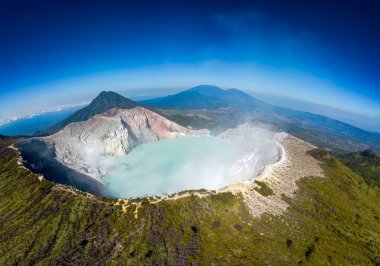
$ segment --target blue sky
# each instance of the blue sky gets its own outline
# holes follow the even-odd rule
[[[380,9],[376,1],[244,1],[43,1],[4,0],[0,2],[0,119],[63,105],[86,102],[103,90],[115,90],[127,95],[151,94],[158,95],[169,90],[178,90],[201,84],[212,84],[226,88],[233,87],[248,91],[278,95],[329,106],[380,120],[380,76],[377,71],[380,67],[380,24],[378,16]]]

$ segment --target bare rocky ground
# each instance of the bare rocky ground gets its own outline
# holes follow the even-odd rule
[[[44,144],[58,162],[81,174],[85,175],[92,178],[101,183],[104,181],[112,157],[124,156],[137,146],[144,143],[170,138],[174,138],[186,136],[198,136],[209,135],[209,130],[191,130],[175,123],[149,110],[142,107],[137,107],[130,109],[121,109],[115,108],[84,121],[70,124],[60,131],[52,135],[45,137],[26,139],[25,143],[36,141]],[[46,153],[37,150],[36,156],[41,156]],[[34,145],[30,145],[29,149],[33,149]]]
[[[284,132],[280,132],[269,138],[270,141],[276,141],[281,148],[280,159],[276,163],[268,165],[262,170],[260,174],[250,172],[252,176],[244,179],[249,181],[244,181],[236,182],[224,188],[214,191],[201,190],[180,192],[175,194],[149,198],[150,204],[156,204],[162,201],[175,200],[191,196],[204,197],[219,193],[230,192],[238,196],[242,196],[253,217],[258,217],[265,213],[273,214],[277,215],[282,213],[287,209],[288,205],[283,199],[284,196],[292,198],[298,189],[296,182],[304,177],[313,177],[320,178],[324,176],[323,171],[317,160],[307,153],[316,147]],[[131,113],[132,117],[126,116],[129,125],[133,126],[135,134],[147,135],[147,133],[143,134],[139,131],[152,131],[147,129],[155,125],[158,129],[154,132],[165,132],[170,131],[171,134],[176,134],[193,133],[193,131],[183,128],[147,110],[135,108],[138,111],[143,113],[144,119],[137,116],[134,109],[125,111]],[[239,146],[247,146],[248,150],[254,149],[250,145],[257,146],[257,138],[260,138],[260,134],[254,135],[253,139],[247,138],[247,133],[250,137],[250,130],[253,125],[243,124],[234,129],[227,130],[221,137],[227,139],[238,141]],[[138,210],[141,206],[138,199],[132,201],[125,199],[119,199],[114,205],[121,205],[125,213],[130,206],[134,205],[136,209],[134,218],[138,218]],[[74,130],[70,127],[80,126],[84,123],[91,123],[91,128],[94,127],[94,122],[90,121],[79,123],[75,123],[65,128],[62,132],[69,131],[70,135],[78,131],[83,135],[83,130]],[[115,115],[119,115],[120,110],[112,110],[105,114],[108,120],[119,123],[121,119],[114,119]],[[78,195],[84,194],[88,197],[87,193],[78,193],[76,189],[69,186],[61,185],[56,185],[58,189],[64,189]],[[273,145],[263,145],[268,149],[268,153],[273,154]],[[269,131],[263,130],[261,138],[266,139]],[[143,130],[140,124],[131,123],[136,120],[144,124]],[[63,133],[58,133],[47,138],[56,138]],[[146,117],[147,113],[153,116],[150,120]],[[19,158],[18,164],[23,167],[21,158]],[[103,118],[103,116],[97,116],[92,120]],[[10,148],[18,150],[13,144]],[[162,130],[162,127],[167,128],[171,130]],[[147,121],[150,121],[149,126],[146,126]],[[89,133],[86,138],[93,135]],[[39,175],[40,182],[43,177]],[[96,137],[97,141],[101,137]]]
[[[313,177],[320,178],[324,177],[323,171],[317,160],[307,153],[316,147],[286,133],[280,133],[276,135],[282,147],[282,158],[277,163],[266,166],[260,175],[248,182],[235,183],[219,191],[229,191],[235,194],[241,194],[254,217],[260,216],[264,213],[277,214],[283,213],[287,209],[288,204],[282,200],[283,196],[292,198],[298,189],[296,182],[304,177]],[[267,186],[271,195],[264,195],[257,191],[263,186]]]
[[[320,178],[324,177],[323,171],[317,160],[308,154],[307,152],[317,147],[286,133],[276,133],[275,137],[282,149],[281,157],[279,161],[273,164],[267,165],[258,176],[248,181],[237,182],[219,190],[215,191],[195,191],[181,192],[171,195],[157,196],[149,198],[150,204],[156,204],[162,201],[175,200],[191,196],[204,197],[219,193],[228,192],[242,196],[253,217],[258,217],[265,213],[277,215],[282,214],[287,208],[289,204],[282,200],[283,196],[292,198],[298,189],[296,182],[304,177],[311,177]],[[139,201],[130,201],[126,199],[119,199],[114,205],[121,205],[124,212],[133,205],[136,207],[135,214],[135,218],[138,218],[138,210],[141,206]],[[56,184],[57,189],[62,189],[73,193],[77,195],[93,196],[87,193],[82,193],[76,189],[66,185]],[[258,191],[264,185],[270,193],[266,195]],[[20,167],[25,168],[25,167],[19,162]],[[18,150],[12,145],[10,148]],[[42,180],[42,175],[38,178]],[[19,161],[23,161],[20,157]]]
[[[156,204],[162,201],[173,200],[191,196],[204,197],[219,193],[230,192],[237,196],[242,195],[246,204],[250,211],[253,217],[259,217],[265,213],[276,215],[280,215],[288,208],[288,204],[283,200],[283,196],[293,198],[298,189],[296,182],[304,177],[324,178],[324,174],[322,169],[316,159],[307,153],[316,147],[293,136],[283,132],[277,133],[275,137],[282,148],[282,152],[281,159],[276,163],[266,166],[258,176],[246,182],[237,182],[219,190],[215,191],[194,191],[178,193],[169,196],[155,197],[149,200],[151,204]],[[125,213],[130,206],[136,205],[135,218],[138,218],[138,210],[141,205],[137,202],[131,202],[125,199],[119,199],[115,205],[122,205],[122,208]],[[266,186],[270,196],[259,192],[262,186]]]

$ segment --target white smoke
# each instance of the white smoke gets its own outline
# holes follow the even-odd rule
[[[233,145],[242,149],[244,153],[243,158],[236,162],[231,169],[229,175],[234,179],[245,181],[257,176],[262,169],[267,165],[278,161],[281,154],[281,149],[275,138],[275,132],[269,129],[255,126],[249,123],[245,123],[233,129],[229,129],[219,135],[220,138],[225,139],[232,143]]]
[[[267,129],[256,127],[251,124],[243,124],[234,129],[230,129],[215,137],[187,137],[179,139],[162,140],[158,143],[152,143],[144,144],[138,147],[125,157],[116,159],[109,174],[105,180],[107,186],[116,197],[134,197],[170,194],[184,190],[199,189],[206,189],[213,190],[222,188],[234,182],[245,181],[255,177],[267,165],[278,161],[281,153],[281,149],[276,140],[274,132]]]
[[[103,146],[95,144],[73,143],[70,149],[64,148],[61,152],[75,151],[76,157],[66,153],[62,158],[69,158],[70,161],[63,162],[68,166],[76,166],[75,170],[97,179],[104,184],[105,194],[123,198],[170,194],[184,190],[203,189],[216,190],[235,182],[244,181],[254,178],[266,165],[274,163],[279,160],[281,148],[276,141],[276,133],[271,130],[245,123],[235,128],[226,131],[215,137],[186,137],[174,139],[166,139],[137,146],[128,155],[119,157],[106,154]],[[56,152],[60,152],[59,146]]]

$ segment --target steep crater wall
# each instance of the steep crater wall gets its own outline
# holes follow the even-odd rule
[[[18,144],[25,165],[33,171],[44,175],[46,179],[56,182],[73,186],[83,191],[96,195],[108,197],[135,197],[168,194],[183,190],[204,188],[213,190],[221,188],[235,182],[247,181],[257,176],[266,165],[277,162],[281,156],[281,148],[276,139],[276,133],[263,128],[256,127],[250,124],[243,124],[233,129],[228,130],[217,136],[210,137],[208,131],[194,131],[180,126],[144,108],[139,107],[129,110],[112,110],[86,121],[72,124],[60,132],[49,137],[29,139]],[[152,154],[147,143],[173,138],[179,141],[170,148],[163,142],[159,144],[157,154]],[[189,141],[188,137],[202,137],[209,136],[206,140],[200,139],[192,144],[183,144]],[[148,153],[142,156],[137,153],[147,147]],[[134,153],[133,149],[136,146],[140,147]],[[133,156],[139,158],[133,160]]]

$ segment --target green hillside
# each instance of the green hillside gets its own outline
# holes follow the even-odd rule
[[[370,150],[366,150],[366,151],[347,154],[340,156],[338,158],[355,172],[364,177],[364,179],[368,185],[380,187],[380,157]]]
[[[282,216],[263,215],[259,218],[252,218],[241,198],[225,193],[202,198],[195,196],[152,204],[147,199],[139,200],[141,204],[135,219],[134,205],[123,212],[120,206],[115,205],[116,201],[89,197],[85,194],[39,179],[33,174],[17,165],[16,151],[7,147],[15,140],[6,139],[0,141],[0,265],[50,265],[54,264],[87,265],[192,265],[260,265],[264,264],[279,265],[348,265],[375,265],[380,263],[380,195],[378,187],[369,187],[361,176],[357,175],[326,152],[319,150],[313,151],[313,156],[321,160],[327,177],[322,179],[304,178],[298,184],[300,189],[294,199],[283,198],[291,205]]]

